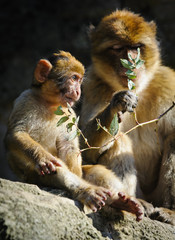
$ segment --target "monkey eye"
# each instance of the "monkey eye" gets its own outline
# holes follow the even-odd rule
[[[71,79],[74,81],[79,81],[77,82],[82,83],[82,81],[83,79],[79,76],[75,74],[71,76]]]
[[[116,45],[118,44],[112,46],[113,51],[114,50],[121,51],[125,48],[121,45]]]
[[[74,80],[77,80],[79,77],[77,75],[73,75],[71,78]]]

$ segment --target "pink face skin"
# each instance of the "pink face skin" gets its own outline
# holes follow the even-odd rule
[[[73,73],[70,78],[68,78],[64,84],[66,86],[63,86],[64,90],[65,93],[62,93],[62,97],[61,102],[63,106],[67,106],[67,104],[68,102],[70,106],[73,106],[76,101],[78,101],[81,95],[81,88],[82,78],[81,74],[75,73]]]

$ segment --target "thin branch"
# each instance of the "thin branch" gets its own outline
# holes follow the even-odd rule
[[[94,147],[88,146],[88,148],[82,149],[81,148],[81,152],[91,149],[93,150],[97,150],[106,146],[110,143],[114,141],[116,141],[121,137],[124,135],[126,135],[132,131],[138,128],[138,127],[142,127],[149,124],[154,123],[156,123],[171,110],[175,107],[175,102],[173,102],[172,106],[171,106],[162,114],[157,118],[146,122],[140,123],[137,122],[137,125],[127,131],[123,133],[121,133],[116,136],[111,135],[106,128],[102,126],[99,120],[100,119],[96,119],[96,120],[100,127],[101,128],[109,135],[113,138],[107,142],[103,146],[99,147]]]
[[[166,114],[175,106],[175,102],[173,100],[172,105],[173,106],[171,106],[162,114],[157,118],[159,119],[161,118]]]

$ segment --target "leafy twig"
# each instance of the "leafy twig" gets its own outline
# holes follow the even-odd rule
[[[137,57],[135,58],[132,57],[130,53],[128,53],[128,56],[129,60],[125,59],[120,59],[122,65],[127,69],[128,69],[125,74],[129,78],[127,79],[128,81],[128,86],[129,90],[131,90],[135,89],[135,84],[132,80],[136,78],[137,76],[135,72],[134,73],[134,69],[139,69],[143,64],[144,62],[145,61],[140,59],[140,48],[137,48]]]

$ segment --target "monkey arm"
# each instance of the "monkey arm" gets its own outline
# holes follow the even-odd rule
[[[58,166],[62,166],[61,165],[56,158],[49,153],[38,143],[33,139],[30,136],[27,132],[23,131],[15,131],[11,133],[8,133],[5,139],[6,144],[8,145],[8,150],[15,156],[24,162],[29,163],[34,167],[38,168],[40,172],[43,167],[43,171],[46,167],[45,164],[49,165],[47,167],[52,171],[56,171],[56,169],[54,165]]]
[[[101,128],[97,131],[95,131],[97,124],[97,119],[99,119],[102,126],[104,126],[109,129],[112,120],[114,116],[114,114],[125,113],[126,111],[129,112],[133,112],[133,109],[136,108],[138,100],[136,95],[133,92],[125,90],[127,91],[120,91],[115,94],[112,99],[110,103],[105,109],[100,111],[97,115],[93,117],[93,119],[88,122],[86,126],[86,123],[84,129],[82,128],[84,134],[88,140],[89,144],[92,146],[102,146],[112,137],[108,134],[102,129]],[[93,135],[92,133],[93,130]]]
[[[102,126],[104,126],[107,128],[109,128],[111,122],[114,116],[114,112],[112,111],[111,110],[111,105],[110,105],[106,107],[106,109],[91,120],[88,122],[83,131],[83,133],[87,139],[91,147],[100,147],[104,145],[111,139],[112,139],[110,135],[108,134],[102,129],[100,128],[97,132],[97,123],[96,119],[99,119]],[[98,148],[96,151],[95,149],[91,150],[90,149],[87,151],[85,151],[82,153],[84,158],[88,160],[88,162],[95,163],[96,163],[98,158],[100,157],[101,153]],[[87,148],[87,145],[85,143],[84,139],[81,136],[81,149],[86,148]],[[110,144],[109,144],[105,147],[109,148],[110,146]],[[93,135],[92,133],[93,131]]]
[[[102,126],[104,126],[107,128],[109,128],[111,122],[114,116],[114,112],[112,111],[111,110],[111,106],[109,105],[105,110],[96,116],[91,120],[90,120],[82,131],[83,131],[83,133],[88,140],[89,144],[92,146],[102,146],[100,145],[104,144],[104,140],[107,141],[111,138],[110,135],[109,135],[102,129],[100,128],[97,132],[97,119],[99,119]],[[92,133],[93,131],[93,135]]]

